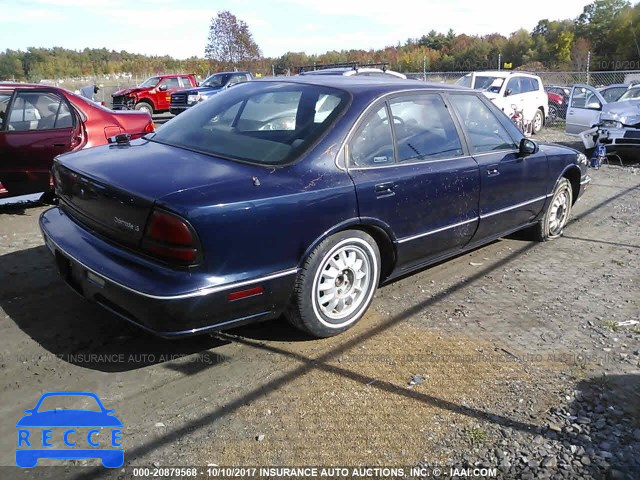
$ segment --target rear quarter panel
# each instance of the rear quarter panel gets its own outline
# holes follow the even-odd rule
[[[217,279],[238,280],[294,268],[300,265],[311,246],[343,226],[358,223],[358,211],[354,185],[347,173],[336,166],[336,154],[351,124],[343,118],[334,127],[329,135],[298,161],[288,166],[261,169],[254,179],[245,174],[246,178],[223,178],[217,183],[168,195],[160,199],[157,203],[182,215],[190,221],[199,235],[204,251],[204,269]]]

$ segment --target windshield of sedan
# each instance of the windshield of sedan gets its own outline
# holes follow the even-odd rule
[[[349,93],[334,88],[285,82],[246,82],[200,104],[168,122],[149,140],[216,156],[263,165],[275,166],[290,163],[326,133],[335,120],[348,105]]]
[[[640,88],[633,88],[628,90],[617,100],[621,102],[624,101],[635,100],[640,99]]]
[[[223,86],[226,82],[230,74],[217,74],[209,77],[201,84],[201,86],[214,87],[218,87]]]
[[[143,83],[138,86],[140,87],[154,87],[159,82],[160,78],[161,77],[151,77],[143,82]]]

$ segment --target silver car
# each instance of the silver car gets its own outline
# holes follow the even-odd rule
[[[608,151],[635,149],[640,148],[640,86],[631,88],[616,102],[607,103],[598,90],[591,86],[578,84],[573,87],[569,101],[566,119],[566,133],[570,135],[580,135],[586,148],[592,148],[595,143],[606,145]]]

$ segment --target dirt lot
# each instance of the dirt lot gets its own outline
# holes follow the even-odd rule
[[[499,467],[504,478],[640,478],[640,239],[640,168],[629,163],[593,171],[593,185],[576,207],[563,239],[539,245],[522,235],[511,236],[380,289],[367,316],[356,327],[335,339],[311,340],[291,330],[284,321],[264,323],[209,337],[167,342],[145,334],[81,299],[60,281],[37,228],[37,217],[46,207],[28,203],[0,208],[0,465],[13,466],[17,434],[15,424],[26,408],[32,408],[42,393],[55,390],[94,391],[122,421],[126,466],[254,465],[387,466],[443,465]],[[105,472],[96,461],[68,461],[69,469],[35,469],[20,477],[92,478]],[[546,130],[541,137],[551,141],[568,141],[559,131]],[[131,470],[113,474],[131,478]]]

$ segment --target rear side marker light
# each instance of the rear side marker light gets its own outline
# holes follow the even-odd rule
[[[250,289],[233,292],[228,294],[227,299],[230,302],[263,294],[264,292],[263,287],[255,287]]]

